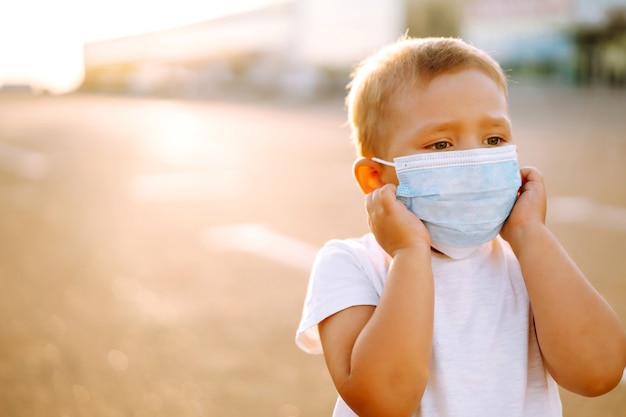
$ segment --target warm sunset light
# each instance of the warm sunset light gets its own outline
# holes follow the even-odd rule
[[[46,0],[21,0],[3,4],[0,16],[0,85],[29,85],[36,92],[65,93],[79,87],[84,75],[83,46],[85,42],[122,37],[189,24],[286,0],[232,0],[227,2],[186,0],[166,1],[134,0],[68,0],[51,2]]]

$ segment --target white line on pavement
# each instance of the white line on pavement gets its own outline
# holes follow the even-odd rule
[[[0,168],[7,170],[28,179],[35,180],[43,178],[46,174],[48,162],[44,154],[34,151],[29,150],[10,144],[0,142]]]
[[[626,208],[615,206],[605,205],[584,197],[563,196],[551,198],[548,203],[548,222],[556,224],[563,223],[589,223],[595,225],[593,226],[619,231],[626,231]]]
[[[308,243],[280,233],[261,223],[242,223],[236,224],[216,226],[206,229],[203,234],[202,239],[209,249],[215,251],[240,251],[254,254],[265,258],[294,268],[308,271],[312,265],[318,249],[312,245]]]

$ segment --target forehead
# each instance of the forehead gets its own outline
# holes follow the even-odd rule
[[[496,82],[484,73],[478,70],[471,69],[438,75],[424,86],[410,86],[398,93],[393,103],[390,119],[388,137],[391,142],[406,140],[407,136],[414,136],[422,129],[429,127],[461,125],[465,128],[476,127],[489,121],[499,120],[508,124],[508,109],[506,94]],[[393,142],[387,145],[393,147]]]
[[[398,101],[402,101],[404,97],[415,100],[420,100],[425,102],[429,100],[439,102],[447,100],[457,101],[464,99],[482,100],[487,99],[495,102],[492,104],[506,105],[507,95],[500,85],[488,75],[477,69],[465,69],[452,72],[448,72],[437,75],[428,80],[424,83],[407,86],[397,97]]]
[[[405,114],[412,119],[424,119],[429,122],[437,118],[457,117],[459,110],[477,115],[483,112],[503,112],[508,113],[506,94],[495,81],[481,71],[472,69],[443,74],[435,77],[423,86],[409,86],[398,93],[393,106],[393,113],[401,115]]]

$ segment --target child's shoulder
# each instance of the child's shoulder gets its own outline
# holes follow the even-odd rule
[[[315,262],[315,266],[320,267],[334,267],[342,265],[350,265],[359,269],[368,270],[373,267],[376,269],[383,268],[389,265],[391,258],[380,246],[372,233],[367,233],[359,237],[339,239],[332,239],[325,243],[318,253]]]
[[[373,233],[369,232],[359,237],[343,238],[344,239],[337,238],[327,241],[318,252],[318,260],[321,258],[343,256],[349,256],[361,259],[369,259],[373,257],[377,259],[387,259],[389,257],[376,240]]]
[[[369,232],[359,237],[341,238],[334,238],[330,240],[325,243],[322,249],[327,248],[335,248],[339,249],[341,248],[349,250],[358,250],[377,251],[382,249],[378,244],[372,232]]]

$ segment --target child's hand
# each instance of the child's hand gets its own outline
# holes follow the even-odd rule
[[[396,199],[396,188],[394,184],[388,183],[366,195],[366,206],[369,218],[368,220],[370,229],[383,249],[393,257],[399,250],[425,246],[430,248],[431,239],[428,231],[420,219],[405,207],[401,202]]]
[[[522,184],[518,198],[508,218],[504,224],[500,233],[502,237],[511,244],[521,235],[523,228],[530,226],[545,224],[546,208],[546,195],[543,177],[539,170],[533,167],[525,167],[520,170],[522,180]]]

